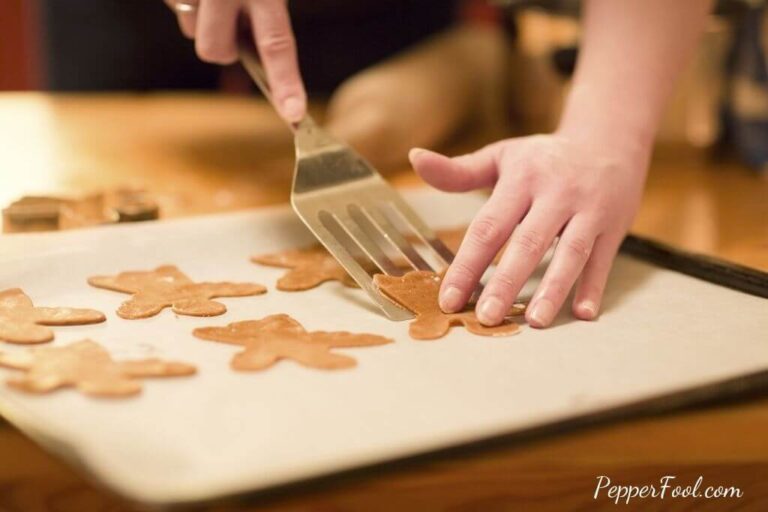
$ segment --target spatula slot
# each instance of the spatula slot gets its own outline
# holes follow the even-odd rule
[[[365,234],[367,238],[361,241],[365,243],[368,241],[372,242],[381,252],[386,259],[382,262],[389,268],[383,269],[386,273],[392,275],[402,275],[404,272],[403,258],[398,249],[393,243],[389,241],[381,229],[379,229],[375,221],[370,215],[368,209],[358,204],[351,204],[347,206],[347,212],[350,218],[360,229]],[[390,263],[393,267],[388,267]]]
[[[324,210],[319,212],[317,217],[322,226],[330,233],[336,243],[336,247],[331,252],[338,258],[337,252],[342,251],[346,257],[344,263],[347,270],[356,281],[364,276],[371,280],[373,274],[381,272],[371,260],[352,239],[335,216],[328,211]],[[352,268],[348,267],[353,264]]]
[[[433,270],[440,273],[447,268],[453,258],[452,252],[437,237],[432,230],[422,224],[418,220],[414,221],[415,215],[408,205],[401,201],[382,201],[379,208],[383,214],[390,222],[394,229],[401,233],[405,233],[406,242],[419,256],[423,264],[416,267],[421,270]]]
[[[380,206],[366,206],[365,211],[369,216],[375,226],[382,236],[390,245],[396,249],[399,254],[400,258],[404,259],[412,268],[419,270],[432,270],[432,268],[422,257],[407,238],[402,233],[390,220]]]

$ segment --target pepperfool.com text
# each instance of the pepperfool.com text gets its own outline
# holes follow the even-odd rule
[[[731,499],[743,497],[743,491],[736,486],[714,485],[704,485],[704,477],[700,475],[694,483],[686,483],[677,482],[677,477],[673,475],[666,475],[660,478],[658,484],[645,484],[641,485],[627,484],[614,484],[608,476],[598,475],[593,499],[608,499],[617,504],[621,502],[628,504],[634,499]]]

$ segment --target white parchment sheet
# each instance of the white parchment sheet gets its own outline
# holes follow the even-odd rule
[[[125,400],[98,400],[65,389],[47,396],[30,396],[0,386],[0,412],[49,446],[79,460],[87,470],[113,489],[133,499],[156,504],[190,501],[271,486],[561,420],[661,394],[768,368],[768,301],[623,257],[618,258],[599,322],[573,321],[566,310],[552,330],[524,329],[510,338],[481,338],[456,328],[444,339],[428,342],[409,339],[407,322],[391,323],[369,304],[364,293],[331,282],[309,292],[277,292],[273,286],[283,270],[251,264],[250,255],[303,245],[312,239],[287,207],[223,215],[39,235],[0,236],[0,289],[19,286],[40,306],[94,307],[108,315],[106,324],[56,328],[56,346],[89,337],[107,346],[116,357],[159,357],[197,364],[199,375],[190,378],[147,380],[141,397]],[[263,317],[275,313],[289,313],[311,330],[344,330],[384,334],[397,340],[388,346],[341,350],[359,360],[357,369],[329,372],[306,369],[288,361],[259,374],[231,372],[228,362],[238,347],[195,339],[192,328]],[[267,295],[222,300],[230,311],[211,319],[176,316],[168,309],[152,319],[128,321],[116,317],[115,310],[128,295],[88,287],[86,277],[129,270],[148,270],[160,264],[174,264],[195,280],[257,281],[270,287]],[[450,227],[467,223],[483,200],[480,196],[417,191],[407,196],[433,227]],[[1,351],[24,350],[1,342]],[[12,375],[12,370],[0,370],[0,380]]]

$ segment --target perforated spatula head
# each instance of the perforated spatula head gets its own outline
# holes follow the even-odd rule
[[[291,125],[294,135],[296,159],[291,197],[293,209],[319,241],[392,321],[413,318],[411,313],[396,305],[378,291],[373,282],[373,276],[377,273],[399,276],[410,270],[429,270],[440,272],[453,260],[453,254],[427,225],[369,163],[350,147],[324,131],[307,115],[297,124]],[[249,44],[240,43],[240,58],[245,68],[270,102],[272,98],[267,79],[256,52]]]

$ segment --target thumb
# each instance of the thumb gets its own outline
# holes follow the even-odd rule
[[[494,145],[489,145],[475,152],[451,158],[435,152],[419,148],[412,148],[409,153],[409,159],[416,172],[428,183],[438,189],[450,192],[462,192],[482,188],[493,187],[498,177],[495,155],[499,148]]]

